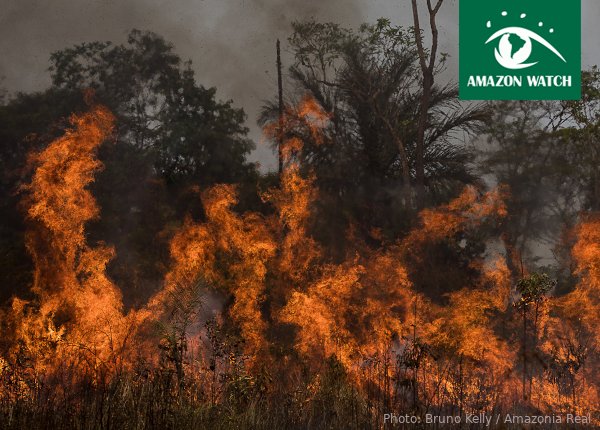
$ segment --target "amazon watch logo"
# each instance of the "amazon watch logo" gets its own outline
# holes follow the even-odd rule
[[[581,67],[581,0],[460,0],[459,47],[459,78],[460,98],[467,100],[568,100],[579,99],[581,95],[580,73]]]

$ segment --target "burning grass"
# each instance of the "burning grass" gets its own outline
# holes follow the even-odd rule
[[[7,428],[380,428],[385,412],[458,414],[539,411],[543,413],[592,413],[598,421],[598,360],[600,300],[600,225],[595,217],[581,223],[573,252],[581,282],[571,294],[553,298],[544,293],[520,303],[503,255],[470,257],[469,269],[477,274],[470,284],[441,298],[431,298],[412,277],[415,268],[427,261],[430,247],[455,242],[501,221],[506,215],[503,188],[484,194],[470,187],[446,206],[421,211],[419,225],[397,242],[375,250],[361,243],[344,261],[331,262],[309,232],[318,191],[311,176],[302,174],[299,158],[304,143],[289,131],[304,126],[315,140],[331,118],[309,98],[283,118],[286,129],[272,128],[266,131],[283,140],[284,168],[279,187],[269,190],[262,198],[273,209],[270,214],[236,213],[236,186],[219,185],[201,192],[206,218],[200,223],[187,218],[171,240],[171,265],[161,288],[142,309],[124,311],[119,288],[106,276],[106,266],[115,253],[109,245],[87,243],[85,225],[99,215],[99,209],[88,187],[102,166],[95,155],[100,144],[110,140],[115,118],[104,107],[92,106],[89,112],[71,119],[71,129],[32,159],[36,170],[27,188],[28,248],[35,262],[34,301],[28,302],[15,298],[2,316],[3,348],[0,360],[0,418]],[[211,294],[222,302],[219,307],[208,304]]]

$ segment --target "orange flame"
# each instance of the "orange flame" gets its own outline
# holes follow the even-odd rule
[[[208,288],[218,291],[228,302],[221,317],[244,341],[244,351],[256,366],[274,362],[272,344],[278,341],[275,328],[294,326],[288,347],[296,350],[281,361],[289,364],[293,357],[302,356],[317,376],[324,360],[334,356],[358,387],[374,386],[390,395],[394,388],[365,373],[364,363],[374,357],[404,356],[401,373],[429,401],[458,402],[492,408],[511,397],[519,385],[517,374],[519,349],[512,334],[501,333],[497,321],[511,322],[511,276],[503,257],[490,261],[478,256],[468,263],[477,275],[437,304],[424,295],[410,269],[428,260],[427,246],[455,238],[459,233],[477,229],[506,216],[504,187],[483,194],[471,187],[446,205],[421,211],[418,225],[395,243],[376,250],[358,243],[355,253],[342,262],[328,260],[322,246],[311,237],[311,224],[318,195],[313,174],[302,169],[303,134],[320,144],[330,117],[313,99],[305,98],[298,107],[287,109],[282,124],[269,126],[267,132],[281,141],[285,164],[279,186],[262,195],[275,211],[268,215],[235,212],[238,197],[235,185],[215,185],[200,194],[206,216],[202,222],[187,218],[170,243],[171,265],[162,287],[143,309],[124,314],[120,291],[106,275],[106,266],[114,256],[114,249],[103,244],[89,245],[85,233],[86,224],[99,216],[99,207],[88,188],[102,165],[95,155],[98,147],[111,136],[115,118],[104,107],[94,106],[88,113],[71,118],[72,129],[34,157],[36,169],[28,189],[27,212],[31,227],[26,240],[35,264],[34,290],[37,299],[31,303],[14,298],[8,323],[12,358],[27,354],[37,375],[53,374],[66,362],[75,369],[73,378],[107,378],[142,356],[146,363],[157,365],[159,339],[147,329],[152,323],[194,318]],[[600,218],[590,217],[577,228],[578,241],[573,250],[580,281],[573,292],[543,308],[536,328],[541,352],[571,366],[575,349],[600,342]],[[544,380],[542,371],[531,378],[538,387],[536,401],[548,408],[557,407],[561,393],[557,385]],[[574,375],[584,399],[568,407],[592,409],[599,393],[580,376]],[[202,336],[181,325],[183,342],[194,335],[200,350]],[[460,365],[460,375],[451,376],[450,366]],[[180,367],[184,364],[185,347],[180,344]],[[391,378],[391,367],[384,368],[385,378]],[[589,379],[595,370],[583,370]],[[0,375],[5,366],[3,357],[0,361]],[[557,340],[572,339],[568,345]]]
[[[99,209],[88,187],[95,175],[103,166],[96,157],[96,150],[113,132],[114,116],[104,107],[94,105],[89,112],[71,118],[71,127],[64,136],[55,140],[44,150],[32,158],[37,167],[28,188],[28,215],[32,226],[27,236],[27,244],[35,265],[33,290],[38,297],[35,303],[29,304],[20,300],[14,300],[12,309],[15,326],[15,336],[25,346],[24,353],[37,362],[40,368],[52,371],[75,359],[82,368],[82,373],[108,372],[123,364],[124,353],[135,316],[124,317],[120,291],[105,274],[107,263],[115,256],[113,248],[100,244],[92,248],[86,241],[85,224],[98,217]]]

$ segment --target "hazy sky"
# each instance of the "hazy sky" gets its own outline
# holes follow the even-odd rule
[[[275,40],[279,38],[285,41],[290,32],[290,21],[313,17],[322,21],[334,21],[346,25],[356,26],[365,21],[371,22],[383,16],[398,24],[411,25],[410,0],[127,0],[0,0],[0,77],[5,77],[0,85],[11,92],[41,90],[49,86],[48,59],[51,52],[85,41],[106,40],[122,43],[131,28],[154,31],[173,43],[178,54],[183,58],[192,60],[200,83],[206,86],[216,86],[220,99],[233,99],[236,106],[246,109],[252,138],[260,141],[260,133],[255,124],[257,115],[262,102],[276,94],[276,75],[274,63]],[[583,67],[600,63],[600,0],[582,0],[583,14]],[[441,50],[451,55],[448,76],[457,80],[458,0],[446,0],[440,14],[440,30]],[[260,160],[263,167],[273,167],[275,160],[266,146],[259,143],[253,158]]]

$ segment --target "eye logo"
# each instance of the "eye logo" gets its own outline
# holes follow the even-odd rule
[[[531,55],[533,48],[532,39],[539,43],[553,53],[564,62],[566,63],[565,59],[559,51],[548,41],[537,33],[526,28],[515,26],[510,26],[497,31],[489,37],[485,44],[487,44],[499,38],[498,46],[494,50],[496,61],[505,68],[514,70],[528,68],[537,64],[538,62],[525,63]],[[487,21],[487,28],[491,28],[491,21]],[[519,18],[524,19],[527,15],[522,13]],[[543,28],[543,22],[539,22],[538,27]],[[507,16],[508,14],[505,10],[501,16]],[[549,33],[554,33],[554,29],[550,28]]]
[[[581,100],[581,0],[459,0],[459,99],[464,100]]]

